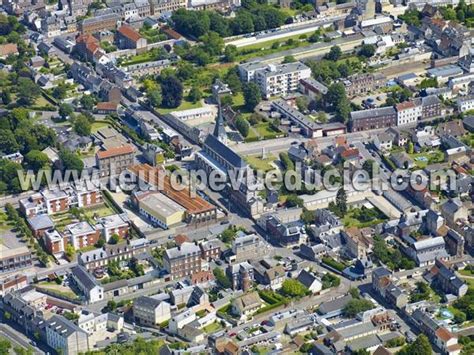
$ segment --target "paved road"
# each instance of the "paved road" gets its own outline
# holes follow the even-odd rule
[[[11,342],[13,347],[19,347],[27,349],[30,348],[34,351],[34,354],[46,354],[38,348],[31,345],[31,341],[23,334],[19,332],[11,327],[5,324],[0,324],[0,336],[3,336]]]

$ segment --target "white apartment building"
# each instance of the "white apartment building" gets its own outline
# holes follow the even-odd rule
[[[255,81],[260,88],[263,97],[268,99],[272,96],[284,96],[292,92],[296,92],[299,87],[299,83],[301,79],[306,79],[311,77],[311,69],[300,62],[277,65],[270,64],[262,70],[255,71]]]
[[[400,103],[396,105],[397,119],[397,126],[405,125],[416,124],[418,120],[422,118],[422,106],[417,104],[413,101],[405,101],[407,102]]]
[[[474,110],[474,96],[464,96],[466,97],[461,97],[457,99],[457,107],[459,112],[463,112],[462,113],[467,111]]]

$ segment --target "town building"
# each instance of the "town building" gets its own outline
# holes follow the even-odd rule
[[[294,62],[296,63],[281,64],[279,65],[269,64],[266,68],[255,71],[255,81],[260,88],[263,97],[268,99],[273,96],[285,96],[292,92],[294,92],[298,90],[299,83],[301,79],[306,79],[311,77],[311,69],[300,62]]]
[[[163,194],[155,191],[137,191],[132,194],[131,201],[137,208],[142,216],[151,221],[155,225],[165,229],[167,229],[182,222],[185,216],[185,209],[180,205]]]
[[[171,317],[171,307],[169,303],[152,297],[142,296],[135,299],[133,303],[133,315],[136,322],[142,325],[147,326],[158,326],[164,322],[168,321]]]
[[[417,104],[415,101],[405,101],[407,102],[400,103],[395,106],[397,114],[397,126],[408,125],[412,125],[417,124],[418,120],[422,118],[422,106]]]
[[[117,29],[117,43],[119,48],[124,49],[136,49],[137,53],[140,53],[146,50],[147,46],[147,40],[140,35],[135,29],[128,25],[123,25]]]
[[[117,14],[113,13],[109,13],[103,15],[85,18],[78,23],[78,30],[83,34],[91,34],[99,32],[106,30],[115,30],[118,22],[119,22],[120,18]]]
[[[71,275],[75,283],[78,288],[83,294],[87,302],[92,303],[104,300],[104,289],[84,266],[79,265],[71,268]]]
[[[355,74],[342,81],[345,87],[346,93],[348,97],[354,97],[358,95],[365,95],[369,93],[380,89],[384,87],[386,83],[386,79],[384,75],[380,73],[365,73],[361,74]]]
[[[389,128],[397,125],[397,111],[392,107],[385,107],[381,108],[378,108],[366,110],[356,111],[351,112],[350,117],[350,130],[353,132],[361,131],[384,128]]]
[[[112,148],[106,150],[102,150],[96,153],[96,163],[99,169],[99,173],[101,177],[106,176],[111,176],[118,175],[130,166],[134,164],[135,149],[132,145],[128,144],[123,146]]]
[[[21,246],[16,248],[3,248],[0,254],[0,273],[11,272],[25,268],[30,267],[33,261],[31,251],[25,246]]]
[[[164,255],[163,260],[164,267],[172,279],[177,279],[192,275],[193,273],[202,271],[202,265],[204,262],[201,258],[201,250],[197,244],[186,242],[176,248],[167,249]]]
[[[61,316],[54,315],[47,321],[46,334],[47,343],[51,348],[66,354],[79,354],[89,349],[89,345],[88,334],[71,321]]]

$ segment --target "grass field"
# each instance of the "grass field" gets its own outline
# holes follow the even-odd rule
[[[220,323],[216,321],[216,322],[213,323],[203,328],[203,331],[208,334],[214,333],[222,329],[222,327]]]
[[[262,159],[261,156],[249,156],[245,157],[245,159],[250,166],[254,169],[259,170],[261,170],[265,172],[275,169],[271,164],[276,158],[276,157],[271,154],[270,154],[264,159]]]
[[[157,111],[162,114],[166,114],[175,111],[181,111],[191,109],[198,108],[202,107],[202,103],[199,101],[195,103],[190,102],[185,100],[183,100],[181,104],[181,105],[176,108],[158,108]]]
[[[111,208],[104,204],[99,206],[85,209],[85,216],[88,218],[93,218],[94,216],[103,217],[108,216],[114,214],[114,212]]]
[[[386,216],[382,212],[377,209],[373,209],[368,213],[372,213],[377,216],[368,221],[365,221],[357,218],[357,213],[360,213],[361,210],[357,208],[348,211],[343,219],[343,223],[345,227],[354,227],[363,228],[372,226],[383,222],[386,220]]]
[[[416,166],[421,169],[425,168],[428,165],[438,163],[442,163],[444,160],[444,153],[438,150],[437,150],[429,152],[425,153],[418,153],[410,154],[410,156],[414,161]]]
[[[109,123],[105,121],[97,121],[93,123],[92,123],[91,127],[91,131],[92,133],[96,133],[99,130],[105,127],[111,127]]]
[[[49,282],[45,281],[39,283],[38,286],[42,287],[42,288],[50,290],[55,293],[59,295],[62,295],[68,298],[75,299],[79,298],[78,297],[69,287],[66,287],[58,284],[54,282]]]

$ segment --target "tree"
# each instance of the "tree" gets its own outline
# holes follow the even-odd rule
[[[201,100],[202,96],[202,94],[198,87],[193,86],[190,90],[188,96],[188,100],[194,103]]]
[[[301,215],[300,218],[305,224],[310,225],[308,224],[313,224],[315,221],[315,215],[313,211],[310,211],[303,207],[303,210]]]
[[[414,152],[414,145],[412,141],[409,141],[408,144],[407,149],[407,153],[409,154],[413,154]]]
[[[9,129],[0,129],[0,151],[4,153],[9,154],[17,152],[20,148],[20,147],[17,141],[14,133]]]
[[[411,344],[409,344],[402,348],[402,349],[395,354],[399,355],[432,355],[432,348],[430,344],[429,340],[427,336],[423,334],[422,334],[417,337],[417,339]]]
[[[244,138],[248,136],[250,127],[248,121],[241,116],[240,116],[236,119],[235,124],[236,128]]]
[[[120,239],[119,235],[115,234],[113,234],[110,238],[108,242],[110,244],[116,244],[118,243]]]
[[[464,323],[467,319],[467,317],[465,313],[461,311],[458,311],[454,313],[454,317],[453,319],[455,323],[460,324]]]
[[[220,268],[216,267],[213,271],[214,277],[215,275],[216,280],[221,287],[225,289],[231,288],[232,285],[230,281],[225,274]]]
[[[339,189],[336,196],[336,204],[339,210],[341,215],[344,216],[347,212],[348,208],[347,207],[347,195],[343,187]]]
[[[66,248],[65,249],[65,254],[68,259],[71,260],[73,259],[75,254],[75,250],[73,246],[71,244],[67,244]]]
[[[11,103],[11,95],[9,91],[7,90],[3,90],[2,95],[1,94],[2,101],[4,105],[7,105]]]
[[[32,150],[25,155],[25,160],[26,166],[30,169],[31,169],[36,173],[41,169],[49,165],[49,160],[48,156],[44,153],[38,150]]]
[[[60,117],[64,120],[71,116],[74,111],[73,107],[69,104],[65,103],[62,103],[59,107],[58,114],[59,112]]]
[[[81,106],[86,110],[91,111],[96,103],[96,102],[93,96],[91,95],[83,95],[80,100]]]
[[[344,85],[341,83],[335,83],[330,86],[324,98],[326,105],[332,107],[335,113],[338,120],[342,122],[347,122],[349,117],[350,111],[350,102],[347,97]]]
[[[213,56],[217,56],[221,55],[224,48],[224,40],[220,37],[218,33],[211,31],[200,37],[200,41],[203,43],[204,47],[209,54]]]
[[[153,89],[147,92],[149,102],[154,108],[161,106],[162,102],[162,98],[161,91],[158,89]]]
[[[282,293],[287,296],[292,297],[301,297],[305,296],[308,292],[308,289],[302,283],[295,279],[287,279],[283,282],[282,287]]]
[[[230,44],[226,46],[224,51],[225,61],[230,63],[235,61],[238,54],[238,50],[236,46]]]
[[[244,86],[243,92],[244,98],[245,106],[249,111],[253,111],[254,109],[262,99],[260,89],[256,83],[251,82]]]
[[[11,347],[12,347],[10,342],[6,339],[2,338],[0,338],[0,355],[9,355]]]
[[[365,299],[351,299],[346,305],[343,310],[345,316],[349,318],[354,318],[358,313],[366,311],[374,308],[374,307],[373,303],[369,300]]]
[[[237,67],[232,67],[234,68],[229,69],[227,73],[224,78],[224,82],[229,85],[229,87],[234,94],[242,91],[242,84],[239,77]]]
[[[328,60],[335,61],[339,60],[342,55],[342,51],[340,47],[336,45],[332,47],[331,47],[330,51],[326,54],[324,58]]]
[[[57,99],[60,100],[64,99],[66,97],[67,91],[67,85],[64,83],[60,83],[53,89],[52,94],[52,96]]]
[[[285,206],[290,208],[293,207],[302,207],[304,202],[302,199],[295,194],[292,194],[288,195],[285,202]]]
[[[359,55],[367,58],[371,58],[375,54],[376,50],[375,46],[371,44],[363,44],[358,53]]]
[[[74,130],[78,135],[83,136],[89,136],[91,133],[91,124],[89,120],[84,114],[79,114],[74,120],[73,124]]]
[[[111,311],[114,311],[117,307],[117,303],[113,300],[109,300],[107,303],[107,309]]]
[[[285,56],[283,60],[283,64],[288,63],[292,63],[297,61],[295,57],[291,55],[286,55],[288,56]]]
[[[64,170],[74,170],[80,172],[84,169],[84,164],[80,158],[74,153],[66,149],[62,149],[59,153],[59,157],[62,163]]]
[[[41,92],[39,86],[30,79],[22,77],[18,79],[17,93],[20,103],[29,106],[40,96]]]
[[[296,99],[296,104],[300,112],[304,112],[308,110],[309,102],[308,98],[305,96],[298,96]]]
[[[171,75],[163,79],[161,83],[161,90],[163,99],[162,100],[162,105],[167,108],[174,108],[178,107],[181,103],[183,96],[183,85],[175,76]]]

